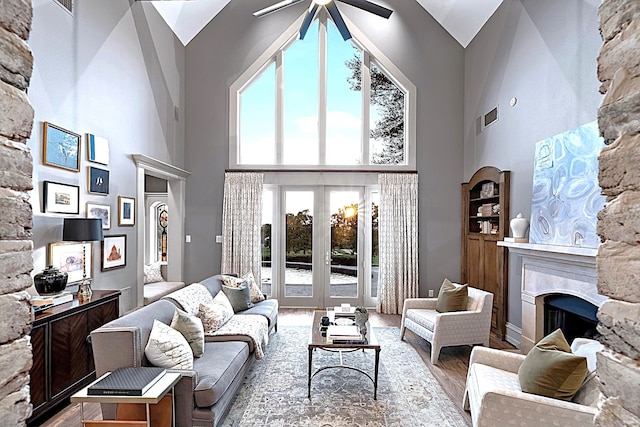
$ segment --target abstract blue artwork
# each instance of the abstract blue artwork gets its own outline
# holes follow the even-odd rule
[[[600,135],[595,121],[569,131],[546,139],[537,143],[535,150],[530,235],[530,243],[597,248],[601,241],[596,233],[597,213],[603,208],[605,201],[598,183],[598,156],[605,143]]]

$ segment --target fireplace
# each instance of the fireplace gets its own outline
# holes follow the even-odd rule
[[[576,338],[587,338],[594,339],[599,335],[596,329],[597,323],[597,313],[598,307],[591,303],[580,298],[571,295],[555,294],[544,297],[544,335],[547,335],[560,327],[569,344]]]
[[[570,335],[577,334],[573,329],[586,318],[596,322],[595,312],[607,298],[597,293],[596,254],[598,249],[522,243],[498,242],[498,245],[508,247],[510,252],[519,255],[522,261],[521,299],[522,303],[522,333],[520,339],[520,348],[522,353],[526,353],[553,327],[545,325],[549,310],[552,314],[549,320],[556,324],[564,323]],[[592,324],[580,325],[581,334],[592,328]],[[594,307],[585,306],[581,303],[576,303],[577,299],[589,303]],[[549,308],[545,308],[545,300],[553,301]],[[574,338],[567,337],[569,342]]]

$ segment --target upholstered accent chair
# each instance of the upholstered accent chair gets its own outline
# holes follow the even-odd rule
[[[464,410],[470,410],[473,427],[490,427],[502,425],[516,425],[520,427],[538,427],[547,426],[582,427],[593,426],[600,393],[596,373],[596,352],[604,347],[597,342],[581,347],[587,351],[577,349],[578,345],[584,343],[579,341],[592,341],[578,338],[571,345],[573,353],[587,357],[589,374],[572,400],[568,401],[523,392],[519,383],[518,370],[526,356],[517,353],[475,346],[471,354],[463,403]]]
[[[418,298],[408,299],[404,302],[401,326],[400,338],[403,339],[407,328],[426,340],[431,344],[431,363],[437,365],[441,348],[446,346],[473,345],[479,344],[489,346],[493,298],[493,294],[479,289],[468,287],[467,310],[441,313],[436,310],[437,298]]]

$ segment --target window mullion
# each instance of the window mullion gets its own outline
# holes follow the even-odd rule
[[[318,53],[319,51],[319,85],[318,108],[318,138],[319,160],[319,164],[326,165],[327,114],[327,39],[327,14],[321,14],[319,18],[319,36],[318,40],[319,46]]]
[[[368,52],[363,50],[362,58],[361,81],[362,105],[362,144],[361,148],[362,156],[362,164],[367,165],[371,163],[370,150],[370,109],[371,85],[370,62],[370,56]]]
[[[284,126],[284,76],[283,61],[284,51],[280,50],[276,57],[276,104],[275,145],[276,143],[275,152],[275,164],[279,165],[283,163]]]

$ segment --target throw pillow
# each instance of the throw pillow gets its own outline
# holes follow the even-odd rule
[[[523,392],[530,393],[570,401],[583,383],[588,373],[587,361],[586,357],[573,354],[561,330],[557,329],[537,343],[526,356],[518,371],[518,377]]]
[[[193,353],[188,343],[182,334],[169,326],[155,319],[149,339],[145,348],[145,354],[150,363],[156,366],[171,369],[193,369]]]
[[[235,313],[246,310],[254,306],[251,300],[251,294],[248,285],[244,281],[240,286],[236,287],[231,287],[222,285],[222,290],[227,297]]]
[[[143,270],[144,268],[144,282],[145,284],[164,281],[164,279],[161,273],[161,267],[160,263],[153,263],[148,265],[144,265]]]
[[[184,288],[180,289],[165,296],[164,299],[172,299],[182,306],[182,309],[186,312],[191,315],[197,316],[198,314],[200,304],[208,304],[213,302],[213,297],[207,288],[203,285],[199,283],[194,283]]]
[[[230,287],[237,287],[241,285],[245,280],[242,278],[224,274],[222,274],[221,277],[222,280],[224,285]]]
[[[228,299],[222,291],[220,291],[210,304],[200,304],[198,316],[202,321],[205,332],[206,335],[214,332],[221,328],[234,314],[233,309]]]
[[[170,327],[173,328],[179,332],[184,336],[192,350],[194,357],[201,357],[204,352],[205,337],[204,336],[204,330],[202,322],[198,317],[190,315],[176,307]]]
[[[251,303],[256,303],[265,300],[265,297],[261,289],[256,282],[252,272],[248,272],[244,277],[244,279],[248,284],[250,290],[251,298]]]
[[[462,285],[460,284],[455,284],[451,282],[446,278],[445,278],[440,288],[436,305],[436,310],[441,313],[466,310],[468,295],[468,288],[467,284]]]

